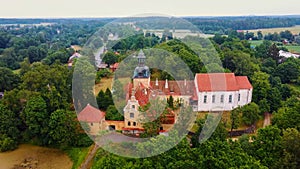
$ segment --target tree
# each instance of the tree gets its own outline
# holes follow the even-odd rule
[[[272,124],[273,124],[279,127],[277,128],[284,129],[291,128],[295,128],[298,130],[300,130],[300,122],[299,124],[300,118],[299,110],[300,108],[300,102],[297,98],[293,97],[291,98],[290,98],[285,102],[284,102],[282,107],[278,109],[278,111],[274,113],[274,115],[272,119]]]
[[[269,168],[278,168],[276,166],[282,155],[282,147],[281,142],[282,138],[280,134],[282,132],[276,127],[272,126],[268,126],[267,128],[261,129],[258,130],[258,134],[253,143],[253,147],[254,149],[253,154],[251,153],[255,158],[260,160],[263,165],[268,167]]]
[[[263,35],[261,31],[259,31],[257,32],[258,40],[262,40],[263,39]]]
[[[241,108],[242,114],[242,118],[243,122],[247,125],[251,125],[255,123],[259,119],[259,115],[260,111],[258,105],[254,103],[250,103],[250,104],[245,106]]]
[[[268,94],[267,99],[269,103],[270,107],[270,111],[272,112],[277,111],[280,106],[280,103],[282,99],[282,96],[279,90],[280,89],[273,87],[275,88],[272,88]]]
[[[20,75],[23,76],[26,72],[30,71],[30,62],[28,57],[24,58],[23,62],[20,63]]]
[[[109,105],[106,111],[105,118],[106,120],[110,120],[123,121],[124,119],[124,118],[123,114],[118,111],[114,105]]]
[[[2,67],[0,67],[0,91],[2,91],[2,92],[7,90],[11,90],[19,85],[20,81],[20,77],[12,72],[10,69]]]
[[[52,113],[51,114],[49,121],[49,142],[47,143],[54,145],[76,145],[76,137],[78,132],[77,129],[78,124],[79,125],[78,120],[76,124],[76,113],[70,111],[59,109]]]
[[[4,138],[8,138],[7,137],[14,139],[12,140],[16,140],[19,136],[18,124],[19,125],[20,125],[20,121],[16,114],[15,114],[11,111],[5,106],[2,104],[0,104],[0,136],[3,135],[7,136]]]
[[[255,103],[259,103],[260,100],[266,99],[271,88],[271,86],[269,82],[269,75],[265,73],[261,72],[254,72],[253,77],[252,75],[251,80],[253,88],[253,100]]]
[[[249,54],[238,50],[233,50],[235,51],[228,51],[224,52],[224,57],[223,64],[224,68],[227,68],[233,72],[238,75],[243,75],[252,76],[253,72],[255,72],[259,70],[259,68],[257,64],[253,62],[253,59],[255,58],[251,58]]]
[[[270,106],[267,99],[265,98],[261,100],[260,100],[258,104],[260,109],[261,114],[263,114],[269,112],[270,112]]]
[[[47,51],[45,49],[38,47],[34,46],[30,46],[28,49],[28,54],[30,62],[31,63],[35,62],[40,61],[47,56]]]
[[[105,54],[102,60],[102,61],[108,64],[109,65],[111,65],[117,62],[118,62],[118,56],[112,52],[110,51],[106,53]]]
[[[269,57],[268,54],[269,49],[272,44],[271,41],[263,41],[263,43],[258,46],[256,46],[255,51],[255,53],[256,57],[260,58],[264,58],[265,59]]]
[[[165,103],[163,102],[158,98],[157,98],[150,101],[150,106],[148,110],[141,110],[140,113],[141,115],[140,120],[143,125],[143,127],[145,130],[144,134],[143,132],[143,137],[152,137],[158,135],[159,130],[161,126],[163,118],[164,118],[167,113],[167,110],[165,110]]]
[[[279,65],[276,69],[274,73],[275,75],[279,76],[283,84],[284,83],[289,83],[294,80],[297,80],[300,74],[300,65],[298,61],[297,63],[297,60],[293,58],[290,58],[283,63]]]
[[[47,110],[47,106],[45,100],[40,96],[36,97],[33,97],[27,102],[24,110],[21,115],[22,118],[27,128],[31,138],[37,138],[43,140],[48,131],[49,114],[48,114]],[[43,141],[41,143],[45,144]]]
[[[233,129],[237,129],[239,126],[240,122],[240,118],[239,115],[240,117],[241,108],[239,107],[237,108],[236,108],[230,112],[231,128],[230,132],[231,131],[232,134]],[[233,136],[231,135],[230,135],[231,137]]]
[[[283,131],[282,143],[282,147],[284,151],[284,157],[280,159],[280,163],[281,168],[288,168],[295,169],[299,167],[300,163],[300,134],[298,130],[293,128],[289,128]]]
[[[274,42],[269,48],[267,52],[267,56],[273,59],[278,63],[280,62],[281,57],[279,55],[279,50]]]
[[[172,109],[174,109],[174,100],[172,94],[167,100],[168,106]]]
[[[289,41],[293,41],[294,37],[293,35],[289,30],[285,30],[285,31],[280,32],[280,35],[282,39],[287,39]]]

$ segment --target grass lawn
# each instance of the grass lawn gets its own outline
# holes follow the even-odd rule
[[[100,83],[96,84],[94,88],[94,94],[97,95],[98,95],[98,94],[101,90],[105,91],[108,87],[111,91],[112,83],[112,77],[108,78],[102,78],[100,81]]]
[[[251,45],[252,46],[254,47],[258,46],[263,43],[263,40],[251,40],[253,41],[248,41]]]
[[[85,148],[71,148],[67,150],[66,151],[66,152],[73,162],[73,164],[72,169],[76,169],[79,168],[82,163],[85,159],[89,151],[89,147]]]
[[[300,53],[300,46],[283,46],[285,47],[291,52]]]

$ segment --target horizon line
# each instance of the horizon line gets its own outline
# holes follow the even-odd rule
[[[37,17],[28,16],[22,17],[14,17],[16,16],[6,17],[0,16],[0,19],[104,19],[123,18],[142,17],[150,17],[152,16],[133,15],[131,16],[47,16],[41,17],[37,16]],[[300,18],[300,14],[257,14],[259,15],[254,14],[250,14],[248,15],[172,15],[164,15],[152,15],[155,17],[169,17],[188,18],[195,18],[199,17],[204,18],[208,18],[227,17],[292,17],[299,16]]]

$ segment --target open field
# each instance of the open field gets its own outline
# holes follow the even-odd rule
[[[286,47],[290,52],[299,53],[300,53],[300,46],[283,46]]]
[[[68,169],[72,168],[72,162],[68,156],[63,152],[59,150],[55,149],[36,146],[24,144],[19,146],[19,148],[13,151],[8,152],[0,153],[0,168],[3,169],[9,169],[16,168],[20,169],[25,168],[24,166],[27,165],[27,168],[28,168],[37,169]],[[20,167],[22,163],[23,167]]]
[[[253,41],[248,41],[251,45],[252,46],[254,47],[258,46],[263,43],[263,40],[251,40]]]
[[[299,34],[300,32],[300,25],[296,25],[298,26],[289,27],[275,28],[262,29],[248,30],[250,32],[254,32],[255,34],[259,31],[263,31],[262,32],[264,35],[270,33],[276,33],[274,32],[280,33],[282,31],[288,30],[292,32],[294,34]],[[246,29],[245,31],[247,31]]]
[[[101,90],[105,91],[108,87],[111,91],[112,83],[112,77],[108,78],[102,78],[100,81],[100,83],[96,84],[94,88],[94,94],[97,95],[98,95],[98,94]]]

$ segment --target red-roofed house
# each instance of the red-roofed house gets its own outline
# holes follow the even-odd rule
[[[234,73],[207,73],[205,74],[196,74],[195,81],[196,90],[198,99],[198,111],[229,111],[239,106],[245,105],[251,102],[252,94],[252,86],[246,76],[235,76]]]
[[[90,134],[93,135],[98,134],[99,131],[105,129],[105,113],[94,107],[89,104],[79,113],[78,118],[78,120],[81,122],[83,122],[87,123],[90,129]]]

